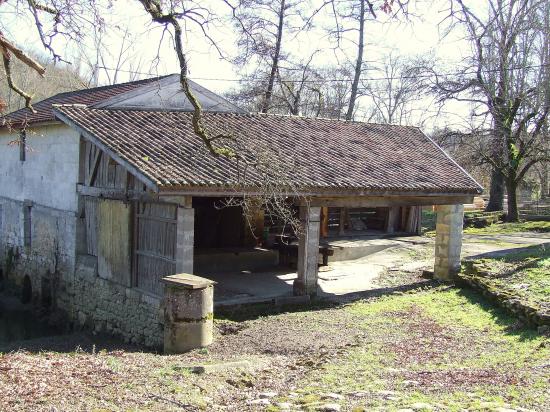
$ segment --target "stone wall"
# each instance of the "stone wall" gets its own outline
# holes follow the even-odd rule
[[[163,341],[161,299],[141,292],[131,287],[129,245],[130,214],[128,207],[121,202],[105,201],[103,206],[110,206],[106,212],[111,220],[107,223],[111,230],[103,231],[114,243],[107,245],[109,253],[103,253],[102,267],[110,267],[99,274],[97,257],[77,254],[83,250],[82,220],[78,216],[78,198],[75,187],[78,182],[80,139],[79,134],[64,125],[49,125],[27,131],[27,151],[25,161],[20,161],[18,145],[9,143],[18,141],[18,133],[0,132],[0,245],[0,264],[2,283],[15,295],[22,295],[25,279],[29,279],[32,291],[31,299],[36,306],[46,305],[52,310],[60,314],[64,324],[119,336],[129,342],[160,348]],[[25,241],[25,209],[30,207],[30,243]],[[122,249],[122,237],[128,247]]]
[[[163,309],[161,303],[161,298],[149,295],[134,288],[130,288],[97,276],[97,259],[90,256],[80,256],[77,260],[75,275],[71,286],[73,299],[77,302],[69,305],[73,311],[72,316],[79,327],[83,327],[94,331],[107,333],[121,337],[127,342],[144,345],[148,347],[161,348],[163,344]]]
[[[478,263],[474,261],[467,261],[464,266],[464,270],[459,276],[459,282],[479,291],[485,296],[511,314],[527,324],[540,327],[540,331],[550,331],[550,312],[536,303],[522,298],[511,288],[497,286],[490,280],[491,272],[486,269],[482,263]]]
[[[54,299],[58,292],[57,287],[66,277],[74,273],[75,249],[75,230],[76,220],[74,212],[55,209],[32,203],[30,217],[30,244],[25,245],[24,220],[24,209],[29,203],[0,197],[0,257],[4,280],[16,293],[20,293],[23,280],[27,275],[31,281],[33,301],[38,302],[42,297],[49,296]]]

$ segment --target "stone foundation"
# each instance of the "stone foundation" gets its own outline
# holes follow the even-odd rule
[[[80,256],[77,261],[75,275],[70,288],[70,298],[74,302],[67,302],[68,306],[72,312],[71,316],[78,326],[98,332],[102,332],[121,337],[127,342],[144,345],[148,347],[162,348],[163,342],[163,311],[160,298],[142,292],[134,288],[130,288],[97,276],[97,266],[96,259],[91,256]]]
[[[114,281],[117,277],[110,280],[98,276],[97,257],[86,255],[75,256],[76,246],[76,212],[64,211],[33,204],[32,209],[31,241],[29,246],[24,244],[23,213],[24,202],[0,198],[0,268],[2,272],[1,281],[9,293],[15,296],[23,296],[24,283],[31,283],[31,301],[37,308],[44,306],[60,315],[57,319],[63,319],[63,326],[87,329],[96,332],[103,332],[123,338],[127,342],[155,348],[163,348],[163,310],[161,306],[161,299]]]

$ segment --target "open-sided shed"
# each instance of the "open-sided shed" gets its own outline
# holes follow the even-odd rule
[[[103,286],[113,283],[128,300],[143,293],[139,305],[158,307],[158,297],[162,295],[161,277],[176,273],[193,273],[195,244],[215,244],[207,240],[225,230],[228,245],[238,229],[238,216],[227,212],[224,218],[207,213],[213,198],[253,196],[262,180],[252,167],[244,180],[242,166],[232,159],[212,156],[194,133],[190,108],[178,86],[177,75],[164,78],[101,89],[62,95],[37,105],[38,114],[17,112],[10,117],[11,131],[6,131],[8,139],[17,139],[23,149],[47,133],[52,140],[57,131],[47,132],[53,126],[62,124],[68,139],[65,153],[74,166],[67,169],[66,178],[74,188],[71,194],[68,184],[61,195],[73,198],[67,207],[74,217],[67,230],[75,240],[67,253],[68,269],[85,278],[82,262],[86,262]],[[213,134],[224,133],[278,153],[280,158],[291,165],[285,181],[289,184],[288,197],[298,208],[302,227],[298,243],[298,277],[293,288],[296,294],[316,294],[320,242],[322,208],[385,208],[385,227],[391,230],[405,208],[435,205],[438,213],[436,247],[435,276],[442,279],[450,279],[459,270],[462,229],[463,203],[469,203],[482,189],[460,166],[418,128],[336,120],[246,113],[217,95],[195,85],[195,89],[204,103],[204,123]],[[75,297],[85,289],[75,287],[75,281],[66,277],[71,286],[72,308],[84,318],[98,318],[91,310],[80,307]],[[27,191],[22,200],[15,190],[2,197],[39,206],[40,200]],[[58,145],[47,160],[52,167],[62,167],[63,145]],[[120,316],[114,333],[126,334],[126,315],[116,315],[118,308],[104,321],[113,323],[111,318]],[[21,175],[29,173],[24,162],[32,160],[32,154],[16,156]],[[44,208],[60,208],[56,199],[44,195]],[[35,184],[40,177],[28,174],[21,184]],[[217,231],[201,231],[197,237],[198,225],[217,226]],[[44,181],[45,170],[40,178],[43,186],[58,189],[54,182]],[[3,250],[18,243],[3,236]],[[41,156],[49,156],[46,148]]]

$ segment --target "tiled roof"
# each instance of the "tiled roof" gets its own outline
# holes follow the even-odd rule
[[[131,91],[141,86],[157,81],[167,76],[147,79],[107,86],[78,90],[70,92],[60,93],[35,103],[33,101],[33,107],[36,113],[32,113],[29,109],[23,108],[8,114],[0,120],[0,127],[9,124],[15,127],[19,126],[23,123],[30,124],[51,121],[55,120],[52,110],[52,104],[75,104],[92,105],[126,92]]]
[[[260,154],[265,150],[276,153],[281,162],[289,165],[291,184],[312,190],[390,192],[467,193],[479,193],[481,187],[418,128],[333,120],[256,114],[204,113],[204,121],[211,133],[230,133],[240,141],[253,142]],[[92,109],[79,106],[62,106],[55,109],[61,120],[79,128],[136,168],[162,189],[201,187],[231,187],[242,182],[243,167],[233,160],[214,157],[206,151],[204,145],[192,131],[191,113],[177,112]],[[253,169],[248,174],[247,184],[258,184],[258,178]]]

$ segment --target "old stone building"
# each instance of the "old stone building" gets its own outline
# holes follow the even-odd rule
[[[180,89],[177,75],[56,95],[35,105],[36,113],[23,109],[7,116],[0,134],[0,225],[1,280],[4,284],[40,304],[49,305],[65,313],[71,322],[112,333],[151,347],[162,345],[162,285],[159,278],[176,273],[200,273],[207,276],[212,261],[225,262],[224,250],[254,246],[257,238],[250,235],[239,209],[216,207],[220,199],[254,194],[254,185],[261,181],[252,169],[243,181],[243,166],[225,157],[213,157],[193,132],[191,106]],[[417,128],[333,120],[244,113],[240,108],[196,84],[191,85],[205,109],[204,122],[213,134],[224,133],[275,151],[292,166],[288,199],[299,213],[303,228],[297,242],[297,277],[293,291],[298,294],[316,294],[320,236],[344,232],[361,220],[363,228],[388,232],[416,230],[420,205],[437,205],[438,213],[435,275],[450,279],[459,267],[463,203],[469,203],[482,190],[473,179]],[[269,228],[260,224],[260,237],[269,237]],[[364,218],[346,218],[352,213],[365,214]],[[276,263],[276,252],[265,251]],[[242,259],[248,254],[228,254]]]

